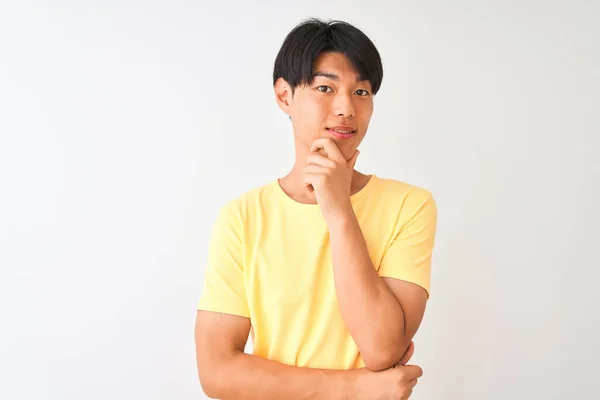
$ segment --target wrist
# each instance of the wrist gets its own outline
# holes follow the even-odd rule
[[[346,370],[337,375],[336,390],[336,394],[332,397],[341,400],[352,400],[356,399],[361,398],[358,394],[362,386],[361,382],[361,377],[366,371],[363,369],[353,369],[349,370]]]
[[[327,223],[330,229],[342,229],[340,230],[346,229],[356,223],[357,219],[351,204],[347,205],[347,206],[339,208],[336,212],[327,219]]]

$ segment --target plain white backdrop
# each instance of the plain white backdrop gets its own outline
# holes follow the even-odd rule
[[[384,60],[384,80],[357,167],[360,171],[401,180],[432,190],[439,206],[439,222],[432,274],[432,293],[411,361],[425,370],[412,398],[418,400],[597,399],[600,314],[599,283],[600,85],[600,4],[592,1],[337,1],[267,2],[121,1],[2,2],[0,15],[0,398],[65,400],[96,399],[204,399],[196,374],[193,333],[196,305],[202,285],[208,237],[218,208],[232,197],[284,175],[294,163],[291,124],[276,106],[271,85],[272,64],[285,35],[302,19],[312,16],[350,21],[372,38]]]

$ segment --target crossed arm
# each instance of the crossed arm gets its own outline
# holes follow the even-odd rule
[[[224,400],[241,398],[248,399],[284,398],[291,399],[335,399],[362,398],[356,393],[378,386],[372,378],[373,374],[387,373],[390,367],[396,365],[405,353],[418,329],[424,314],[428,294],[422,287],[404,280],[381,277],[371,262],[363,235],[355,216],[350,216],[337,224],[330,225],[330,239],[336,291],[343,319],[363,358],[366,368],[354,370],[332,370],[295,367],[243,353],[250,330],[250,320],[245,317],[199,310],[196,325],[196,347],[199,378],[205,393],[210,397]],[[402,246],[406,243],[419,243],[424,240],[419,235],[423,228],[423,222],[415,219],[408,222],[403,234],[410,240],[398,242]],[[419,258],[419,250],[412,251],[410,247],[396,247],[402,257],[393,256],[388,260]]]
[[[272,398],[326,400],[360,399],[369,397],[384,384],[388,385],[392,380],[374,379],[374,374],[380,374],[367,368],[351,370],[333,370],[296,367],[244,353],[251,326],[249,318],[221,313],[198,310],[195,332],[196,344],[196,353],[199,377],[203,390],[208,397],[224,400],[242,399],[257,400]],[[409,350],[398,364],[405,364],[413,353]]]
[[[199,310],[196,324],[196,348],[199,376],[203,391],[209,397],[224,400],[243,399],[247,400],[282,399],[301,399],[326,400],[347,399],[356,388],[352,387],[355,380],[362,371],[356,370],[329,370],[294,367],[275,361],[243,353],[250,330],[250,320],[244,317]]]
[[[424,313],[427,294],[420,286],[397,279],[379,277],[369,258],[364,239],[357,222],[351,222],[334,227],[330,231],[336,290],[343,318],[363,357],[367,369],[353,370],[328,370],[296,367],[244,353],[250,329],[250,320],[244,317],[206,311],[198,311],[195,334],[199,377],[204,392],[210,397],[225,400],[242,398],[250,400],[272,398],[301,399],[335,399],[362,398],[357,394],[362,390],[370,390],[366,381],[370,374],[384,370],[398,363],[406,352],[420,324]]]

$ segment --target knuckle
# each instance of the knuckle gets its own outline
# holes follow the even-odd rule
[[[403,381],[407,376],[406,372],[404,368],[397,368],[397,377],[399,380],[399,382]]]
[[[402,387],[397,389],[394,395],[394,399],[401,400],[405,400],[409,398],[410,394],[411,393],[408,393],[406,388]]]
[[[400,391],[399,393],[402,400],[408,399],[412,393],[412,388],[408,386],[404,385]]]

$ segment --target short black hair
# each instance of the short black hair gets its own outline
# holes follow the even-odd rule
[[[295,26],[286,37],[275,60],[273,75],[273,86],[281,76],[291,87],[293,94],[296,87],[311,84],[313,80],[313,67],[317,56],[323,52],[343,53],[350,60],[361,80],[367,80],[371,83],[372,95],[376,94],[380,88],[383,76],[383,68],[380,54],[372,41],[360,30],[347,22],[336,20],[325,21],[317,18],[310,18]]]

